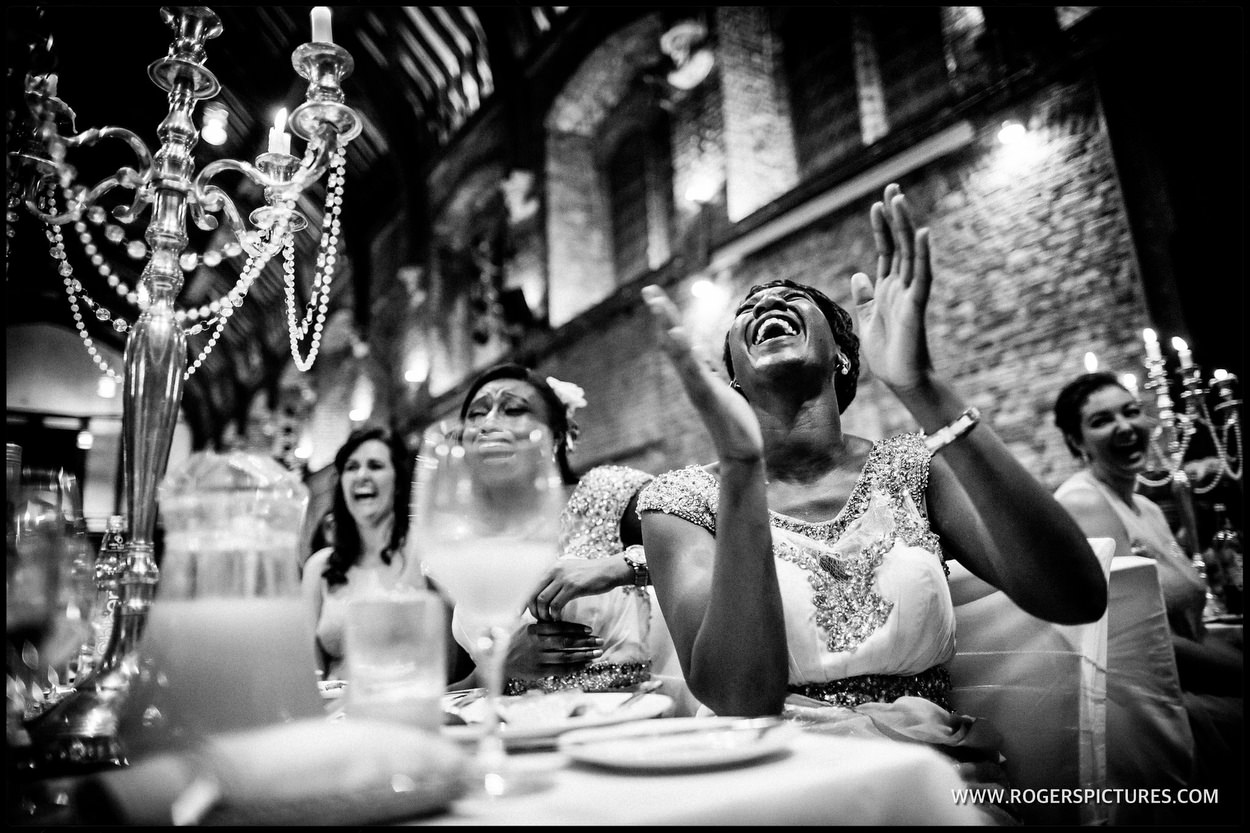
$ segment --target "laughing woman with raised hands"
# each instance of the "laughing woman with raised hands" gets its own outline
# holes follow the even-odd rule
[[[955,620],[944,560],[954,558],[1036,616],[1060,623],[1094,622],[1105,611],[1107,591],[1103,572],[1080,528],[931,366],[924,323],[931,278],[928,229],[913,227],[910,208],[895,184],[870,211],[878,258],[875,278],[856,273],[851,287],[860,324],[857,337],[848,313],[815,288],[780,280],[749,290],[725,338],[724,363],[732,384],[727,387],[691,342],[670,299],[655,286],[644,289],[644,298],[661,331],[661,343],[715,444],[717,462],[664,473],[643,490],[638,504],[654,587],[690,690],[709,709],[723,715],[791,714],[838,732],[880,734],[962,749],[959,758],[996,761],[995,741],[976,728],[978,721],[949,712],[947,663],[954,655]],[[874,375],[895,394],[923,430],[875,442],[843,432],[841,415],[855,394],[861,350]]]

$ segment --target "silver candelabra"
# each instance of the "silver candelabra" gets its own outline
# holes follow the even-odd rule
[[[157,487],[165,472],[185,380],[198,369],[267,262],[281,251],[286,260],[287,315],[295,361],[302,371],[315,359],[326,312],[338,238],[346,144],[361,132],[361,119],[345,102],[340,82],[354,70],[351,54],[331,41],[328,8],[318,7],[312,11],[312,40],[293,50],[293,69],[309,82],[304,102],[289,115],[289,129],[307,145],[303,158],[290,154],[290,138],[279,123],[271,132],[268,150],[251,162],[223,160],[212,162],[195,175],[192,151],[198,139],[193,114],[198,103],[216,96],[222,87],[206,65],[205,43],[223,33],[219,17],[207,7],[162,7],[159,13],[175,34],[167,55],[148,66],[149,79],[168,94],[168,111],[156,130],[161,144],[154,155],[132,130],[110,126],[75,132],[73,110],[57,96],[57,77],[50,74],[28,74],[24,90],[28,112],[20,128],[21,148],[9,154],[10,212],[19,204],[44,223],[82,338],[100,369],[116,376],[92,347],[76,304],[85,294],[67,258],[60,227],[78,220],[111,191],[130,192],[130,203],[112,209],[120,222],[133,222],[151,210],[145,236],[148,255],[137,292],[140,315],[132,325],[116,317],[117,330],[128,333],[123,362],[123,440],[125,491],[131,535],[124,563],[116,567],[118,600],[112,639],[95,671],[77,684],[75,691],[28,725],[32,745],[23,759],[31,770],[125,765],[126,751],[118,732],[118,713],[138,670],[137,644],[160,578],[152,544],[157,518]],[[188,362],[186,316],[174,307],[184,279],[180,259],[188,243],[187,216],[203,231],[218,228],[222,216],[248,258],[238,282],[215,312],[214,332],[197,358]],[[326,205],[314,298],[301,322],[296,320],[292,237],[309,224],[294,207],[301,194],[327,174]],[[133,153],[135,163],[89,187],[78,182],[69,154],[106,141],[124,143]],[[226,171],[239,172],[263,188],[265,203],[246,218],[213,179]],[[299,344],[306,339],[311,343],[307,356],[300,356]]]
[[[1177,380],[1180,384],[1181,407],[1177,408],[1171,393],[1171,378],[1156,334],[1149,328],[1142,332],[1146,353],[1145,367],[1147,374],[1145,389],[1154,395],[1158,425],[1152,437],[1152,471],[1138,475],[1139,482],[1150,487],[1168,486],[1178,506],[1181,522],[1187,535],[1194,565],[1205,581],[1207,577],[1193,498],[1213,490],[1223,479],[1241,484],[1243,465],[1239,411],[1242,402],[1236,396],[1237,376],[1217,369],[1208,380],[1194,361],[1188,345],[1181,337],[1173,337],[1171,345],[1177,356]],[[1184,466],[1194,439],[1205,432],[1213,450],[1214,472],[1205,483],[1195,483]],[[1208,586],[1209,607],[1216,602]]]

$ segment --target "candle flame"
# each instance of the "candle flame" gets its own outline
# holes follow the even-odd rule
[[[1128,391],[1136,396],[1139,390],[1136,377],[1133,373],[1125,373],[1120,378],[1121,383]]]
[[[1223,381],[1228,378],[1229,374],[1225,369],[1219,368],[1214,370],[1213,376],[1216,381]]]
[[[1189,349],[1187,344],[1180,336],[1176,336],[1171,339],[1171,343],[1174,350],[1183,351]]]
[[[285,107],[278,110],[274,122],[274,130],[279,133],[284,132],[286,125],[288,113]]]
[[[1098,369],[1098,360],[1096,356],[1093,352],[1086,352],[1084,356],[1084,366],[1087,372],[1092,373]]]
[[[1144,328],[1142,331],[1142,337],[1145,342],[1150,343],[1157,343],[1157,337],[1153,329],[1149,328]]]

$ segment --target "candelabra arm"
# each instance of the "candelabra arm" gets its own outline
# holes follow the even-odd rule
[[[48,185],[71,177],[73,168],[62,162],[50,162],[40,167],[41,173],[27,191],[26,208],[44,222],[59,225],[78,220],[83,212],[113,188],[123,187],[137,192],[129,208],[117,207],[113,213],[121,222],[133,222],[151,201],[151,196],[141,188],[150,178],[154,158],[143,141],[132,131],[118,127],[90,128],[75,136],[60,139],[60,143],[67,149],[86,148],[106,139],[118,139],[128,145],[135,154],[139,168],[123,167],[88,190],[80,187],[75,190],[63,211],[58,213],[50,213],[40,210],[38,196]]]
[[[329,122],[322,124],[308,148],[309,154],[305,158],[289,184],[285,186],[288,194],[292,196],[303,191],[310,185],[318,181],[329,167],[331,158],[339,146],[340,141],[346,144],[346,140],[342,138],[337,128]]]
[[[290,174],[278,170],[273,175],[249,163],[227,159],[214,161],[201,170],[194,182],[190,210],[193,221],[202,229],[211,230],[218,226],[218,220],[210,214],[220,212],[224,214],[228,224],[240,244],[248,254],[257,257],[273,255],[272,246],[260,241],[251,233],[234,203],[222,189],[210,183],[211,178],[228,171],[240,172],[264,188],[267,195],[280,195],[285,199],[293,200],[312,180],[307,181],[296,187],[292,186]],[[297,223],[290,223],[291,231],[304,227]]]
[[[153,155],[143,140],[134,132],[124,128],[112,126],[107,126],[100,128],[92,128],[70,137],[64,138],[63,142],[67,148],[73,149],[90,147],[105,139],[119,139],[128,145],[134,153],[145,176],[153,166]]]

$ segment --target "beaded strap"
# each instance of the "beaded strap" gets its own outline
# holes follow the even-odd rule
[[[787,686],[789,692],[835,705],[850,708],[869,702],[890,703],[902,696],[917,696],[931,701],[950,711],[949,695],[951,684],[949,673],[944,666],[939,665],[912,676],[873,674],[850,677],[823,683],[817,683]]]
[[[631,499],[642,485],[652,480],[651,474],[625,466],[605,465],[596,467],[585,474],[571,495],[560,520],[560,549],[562,557],[601,558],[616,556],[625,548],[620,538],[620,526],[623,515]]]
[[[507,696],[515,696],[531,690],[538,690],[547,693],[565,689],[580,688],[588,692],[594,692],[628,688],[650,679],[650,661],[635,663],[601,663],[569,674],[549,676],[532,680],[511,678],[507,682],[504,692]]]

